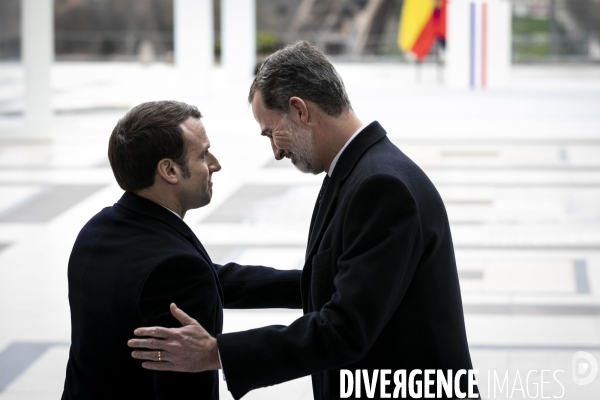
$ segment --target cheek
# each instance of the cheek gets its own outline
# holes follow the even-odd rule
[[[208,166],[205,162],[199,162],[195,167],[193,171],[193,175],[195,175],[197,181],[203,181],[201,182],[208,180],[210,173]]]
[[[210,174],[210,170],[208,166],[209,165],[204,165],[202,171],[203,180],[209,180]]]
[[[273,143],[277,148],[284,149],[290,149],[292,144],[292,139],[290,134],[286,133],[273,133]]]

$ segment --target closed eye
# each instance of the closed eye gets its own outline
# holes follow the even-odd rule
[[[264,136],[271,138],[272,138],[272,131],[270,129],[266,129],[261,131],[261,135]]]

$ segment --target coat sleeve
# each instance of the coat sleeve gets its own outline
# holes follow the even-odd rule
[[[177,255],[162,260],[151,272],[146,279],[140,291],[138,299],[138,311],[143,321],[146,326],[180,327],[182,325],[171,315],[169,307],[170,303],[174,302],[189,315],[200,323],[211,335],[215,335],[218,331],[216,326],[217,316],[221,311],[218,299],[218,291],[214,274],[207,263],[202,258],[189,255]],[[211,398],[215,388],[218,392],[218,377],[216,371],[189,374],[176,372],[154,371],[154,386],[157,399],[204,398]]]
[[[224,307],[232,309],[274,308],[302,309],[300,284],[301,270],[280,270],[268,267],[258,266],[242,266],[235,263],[229,263],[225,265],[215,265],[218,271],[219,279],[223,289],[225,302]]]
[[[238,399],[250,390],[341,367],[360,360],[365,356],[399,305],[413,277],[421,252],[422,243],[417,205],[410,192],[403,182],[389,175],[373,175],[362,181],[355,190],[344,212],[341,239],[342,253],[335,261],[337,273],[332,278],[335,292],[319,311],[308,313],[288,326],[269,326],[241,332],[217,335],[218,345],[224,370],[227,375],[227,385],[234,398]],[[312,270],[312,279],[316,282],[319,271]],[[326,268],[320,261],[319,270]],[[336,224],[341,220],[336,216]]]

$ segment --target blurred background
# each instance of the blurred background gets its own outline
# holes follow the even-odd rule
[[[359,0],[256,0],[256,35],[258,60],[289,43],[299,39],[309,40],[337,60],[364,60],[376,57],[379,62],[384,59],[407,63],[410,59],[396,46],[402,0],[381,0],[377,1]],[[151,48],[152,61],[172,63],[174,43],[173,26],[173,0],[54,0],[55,61],[137,61],[146,48]],[[596,0],[512,0],[512,60],[517,63],[600,62],[600,3]],[[20,0],[3,0],[0,5],[0,60],[18,60],[20,56]],[[214,24],[214,53],[218,62],[220,54],[220,0],[213,0]]]
[[[417,51],[414,32],[424,37],[424,26],[414,27],[414,0],[1,0],[0,5],[0,387],[0,399],[49,399],[61,396],[70,339],[70,321],[66,272],[69,254],[78,231],[95,213],[117,201],[122,193],[114,180],[106,155],[108,138],[118,119],[140,102],[163,99],[183,100],[199,106],[214,152],[224,168],[214,176],[214,196],[210,205],[188,213],[185,220],[207,248],[215,263],[233,262],[302,269],[310,216],[323,177],[300,174],[287,160],[275,162],[267,139],[261,136],[246,99],[253,71],[267,55],[298,39],[310,40],[329,56],[345,83],[355,111],[363,123],[379,120],[397,146],[422,167],[440,191],[448,212],[456,251],[469,343],[483,398],[534,398],[597,399],[600,389],[597,364],[600,359],[600,0],[455,0],[448,3],[429,1],[431,21],[440,29]],[[287,324],[301,315],[300,311],[281,310],[225,311],[225,332],[273,324]],[[312,399],[309,377],[252,392],[245,399]],[[447,4],[448,29],[439,24]],[[221,381],[221,399],[232,398]]]

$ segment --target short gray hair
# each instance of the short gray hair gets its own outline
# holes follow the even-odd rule
[[[248,100],[251,103],[257,90],[261,93],[264,106],[268,109],[274,109],[284,113],[289,110],[289,99],[294,96],[314,102],[327,114],[333,116],[338,116],[352,108],[342,80],[331,63],[327,59],[316,47],[306,41],[298,41],[276,52],[268,57],[259,68],[250,89]]]

